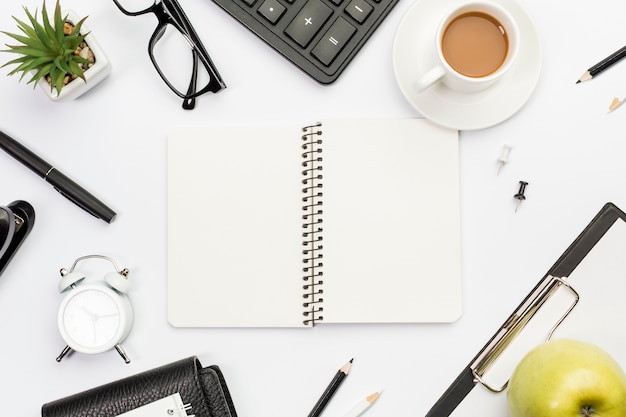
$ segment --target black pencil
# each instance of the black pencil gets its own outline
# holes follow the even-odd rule
[[[307,417],[318,417],[322,412],[341,384],[349,372],[353,359],[352,359],[339,369],[315,405]]]
[[[624,47],[618,50],[609,56],[588,69],[579,79],[577,83],[588,80],[592,79],[596,75],[605,70],[625,57],[626,57],[626,45]]]

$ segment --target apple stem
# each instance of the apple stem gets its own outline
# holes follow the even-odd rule
[[[580,415],[584,417],[592,417],[595,413],[594,409],[590,406],[583,406],[580,411]]]

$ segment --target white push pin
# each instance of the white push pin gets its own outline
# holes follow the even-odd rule
[[[509,157],[511,149],[512,149],[511,145],[505,144],[502,149],[501,155],[498,159],[498,169],[497,174],[498,176],[501,170],[508,162]]]

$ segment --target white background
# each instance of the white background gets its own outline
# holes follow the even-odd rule
[[[166,133],[172,125],[305,121],[334,117],[393,118],[420,116],[404,98],[394,79],[391,54],[395,31],[412,0],[402,0],[336,83],[323,87],[299,71],[208,0],[180,0],[229,87],[218,95],[201,96],[194,111],[185,111],[156,74],[147,56],[147,42],[157,22],[152,16],[125,17],[110,0],[88,1],[64,0],[64,6],[88,17],[87,24],[113,61],[114,71],[105,82],[77,101],[53,104],[39,91],[0,70],[0,128],[21,141],[118,210],[118,220],[109,225],[84,213],[12,158],[0,152],[0,204],[23,198],[35,207],[38,219],[30,236],[0,279],[0,372],[2,376],[2,415],[37,416],[42,403],[195,354],[205,365],[218,364],[227,378],[239,416],[306,416],[337,369],[350,358],[355,358],[352,372],[323,415],[339,417],[364,396],[381,388],[385,391],[367,416],[423,415],[607,200],[626,208],[625,141],[623,130],[626,108],[606,114],[612,97],[626,95],[626,62],[617,65],[591,81],[576,86],[575,81],[591,65],[626,44],[623,3],[617,0],[554,2],[519,0],[535,21],[543,45],[543,69],[537,88],[525,106],[513,118],[485,130],[462,132],[460,153],[464,304],[464,314],[457,323],[440,325],[321,326],[311,329],[174,329],[166,319]],[[58,363],[54,360],[64,346],[56,326],[56,312],[62,297],[57,291],[58,269],[70,266],[77,257],[92,253],[109,255],[131,270],[135,325],[124,346],[132,361],[127,366],[114,351],[94,356],[75,354]],[[0,3],[0,30],[15,30],[11,14],[24,19],[23,4],[33,10],[41,5],[40,0],[13,0]],[[508,166],[496,177],[496,160],[505,142],[514,146]],[[514,195],[520,180],[528,181],[527,197],[516,214]],[[189,206],[189,225],[204,212]],[[495,409],[488,400],[474,415]]]

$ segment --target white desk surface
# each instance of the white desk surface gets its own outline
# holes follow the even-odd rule
[[[113,73],[104,83],[73,103],[51,103],[42,93],[0,69],[0,129],[14,136],[118,210],[118,219],[109,225],[86,214],[9,156],[0,152],[1,204],[24,198],[36,208],[37,216],[34,230],[0,279],[0,366],[3,382],[3,415],[36,416],[45,402],[195,354],[205,365],[218,364],[225,374],[240,416],[306,416],[335,372],[347,359],[356,358],[350,375],[323,415],[339,417],[367,394],[383,388],[383,395],[366,416],[423,416],[443,391],[607,201],[626,208],[626,141],[623,131],[626,107],[606,114],[611,98],[626,95],[626,62],[619,63],[592,81],[576,85],[575,81],[587,68],[626,44],[625,6],[614,0],[592,6],[579,0],[569,3],[519,0],[536,23],[543,45],[543,69],[537,88],[527,104],[512,118],[488,129],[461,132],[460,154],[464,300],[464,314],[456,323],[440,325],[320,326],[314,329],[173,329],[166,319],[166,132],[171,125],[228,122],[310,121],[332,117],[395,118],[420,116],[404,99],[394,79],[390,52],[398,23],[414,0],[402,0],[335,84],[325,87],[311,80],[208,0],[180,0],[229,87],[218,95],[200,96],[195,110],[186,112],[154,71],[147,54],[147,42],[157,22],[152,16],[126,18],[110,0],[92,1],[64,0],[63,5],[89,17],[87,23],[114,63]],[[133,361],[125,365],[115,351],[93,356],[75,354],[58,363],[54,360],[64,346],[56,326],[56,313],[62,297],[57,290],[58,268],[70,266],[77,257],[93,253],[109,255],[131,270],[131,295],[136,315],[134,327],[124,346]],[[2,1],[0,29],[13,31],[15,26],[10,16],[24,17],[22,5],[41,8],[40,0]],[[496,161],[505,142],[514,146],[508,166],[496,177]],[[515,214],[513,197],[521,179],[529,182],[526,199]],[[189,209],[189,222],[202,213]],[[2,45],[10,40],[1,34]]]

